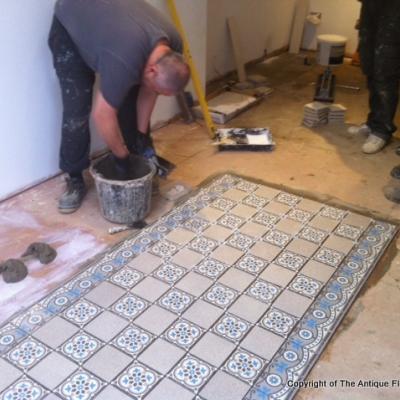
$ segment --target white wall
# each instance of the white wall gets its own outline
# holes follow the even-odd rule
[[[0,77],[0,144],[0,199],[58,173],[58,156],[60,137],[61,114],[62,108],[58,82],[52,66],[50,52],[47,46],[47,37],[51,22],[55,0],[1,0],[0,13],[0,46],[1,50]],[[203,82],[205,81],[206,16],[207,0],[178,0],[177,5],[187,32]],[[163,98],[159,101],[152,122],[156,123],[171,118],[178,110],[176,100]],[[96,134],[94,138],[92,149],[96,150],[104,147]],[[154,4],[165,10],[165,0],[149,0]]]
[[[215,78],[235,69],[235,64],[230,36],[227,25],[227,17],[235,16],[237,22],[245,61],[250,61],[263,56],[265,49],[268,53],[288,45],[296,0],[208,0],[207,62],[207,81]]]
[[[303,37],[302,48],[312,50],[316,50],[317,45],[316,36],[320,34],[338,34],[347,37],[349,40],[346,47],[346,53],[350,54],[356,51],[358,40],[358,31],[354,29],[355,25],[360,13],[360,2],[356,0],[310,0],[310,7],[309,11],[322,12],[322,17],[321,24],[316,27],[311,24],[306,23]]]

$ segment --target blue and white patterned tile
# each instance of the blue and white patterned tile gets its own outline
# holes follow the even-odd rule
[[[187,350],[189,350],[196,342],[200,338],[203,333],[203,329],[197,325],[189,321],[182,319],[180,319],[173,324],[165,333],[163,336],[165,339],[174,344]]]
[[[229,245],[242,251],[246,251],[251,247],[254,242],[253,238],[250,237],[241,233],[235,233],[230,237],[228,238],[226,243]]]
[[[193,301],[193,297],[187,293],[177,289],[172,289],[163,296],[161,298],[158,303],[162,307],[166,309],[175,313],[180,314],[184,312],[190,305]]]
[[[14,364],[25,371],[31,368],[38,362],[45,357],[49,350],[45,345],[35,340],[36,339],[29,338],[18,345],[8,352],[7,359]]]
[[[274,262],[279,265],[294,271],[298,271],[299,269],[303,267],[307,260],[306,258],[298,254],[288,251],[283,251],[276,259]]]
[[[260,279],[257,279],[249,288],[247,291],[248,295],[258,300],[268,304],[272,302],[279,294],[281,289],[277,286],[273,284]]]
[[[252,384],[262,370],[265,363],[263,359],[244,350],[240,348],[234,352],[225,364],[223,369],[229,373],[250,384]]]
[[[204,260],[199,264],[195,266],[194,270],[198,273],[209,278],[214,280],[216,279],[224,273],[228,267],[226,264],[220,262],[220,261],[210,258],[211,259],[206,259]]]
[[[144,300],[138,297],[131,294],[127,294],[127,295],[118,300],[112,307],[113,311],[125,318],[130,319],[136,318],[140,314],[148,307],[148,303]]]
[[[151,343],[154,338],[152,334],[142,329],[132,325],[127,328],[114,339],[112,343],[118,348],[132,356],[136,356],[146,348]]]
[[[135,400],[139,400],[146,396],[151,389],[155,386],[159,379],[159,377],[157,373],[151,369],[136,361],[118,377],[114,383],[116,386],[129,395],[132,395]]]
[[[0,400],[39,400],[43,399],[47,392],[44,388],[37,383],[27,378],[22,378],[15,383],[1,394]]]
[[[211,206],[222,211],[227,211],[234,207],[236,203],[232,200],[221,197],[222,198],[218,198],[211,203]]]
[[[301,199],[301,198],[295,195],[289,194],[291,193],[281,192],[275,199],[275,201],[285,204],[292,207],[296,205]]]
[[[10,323],[3,326],[0,330],[0,355],[4,354],[13,347],[15,346],[28,336],[28,333],[21,329],[16,327]]]
[[[171,257],[178,251],[178,246],[175,244],[171,242],[164,239],[160,241],[151,247],[150,252],[153,254],[162,258],[166,258]]]
[[[261,211],[255,215],[252,219],[253,222],[266,226],[270,227],[274,226],[279,220],[281,218],[277,215],[270,213],[266,211]]]
[[[55,315],[49,311],[49,310],[38,305],[35,305],[26,311],[11,320],[12,324],[17,327],[21,329],[27,333],[32,333],[43,325],[48,321]]]
[[[144,275],[140,272],[131,268],[127,267],[125,267],[111,277],[111,281],[116,284],[126,289],[132,288],[134,286],[142,279],[143,279]]]
[[[300,294],[314,299],[321,289],[323,284],[319,281],[303,275],[297,275],[294,280],[290,283],[289,289],[295,292]]]
[[[280,247],[284,247],[289,243],[291,239],[290,235],[284,232],[274,229],[269,231],[264,235],[263,240],[267,242]]]
[[[232,229],[236,229],[239,227],[244,223],[244,219],[235,215],[231,214],[226,214],[219,218],[217,222],[217,223],[222,226],[234,230]]]
[[[334,233],[339,236],[355,241],[361,236],[362,232],[360,228],[346,224],[340,224],[336,229]]]
[[[252,194],[248,196],[242,201],[242,203],[255,208],[261,208],[265,206],[266,205],[268,201],[266,198],[259,196],[255,194]]]
[[[94,376],[83,370],[77,372],[72,375],[58,387],[57,391],[64,399],[69,400],[90,400],[95,398],[97,394],[102,388],[105,383],[98,378]]]
[[[320,248],[314,256],[313,258],[317,261],[324,263],[333,267],[338,267],[343,259],[344,258],[344,254],[340,252],[331,249],[325,248]]]
[[[304,210],[298,209],[293,209],[287,214],[287,218],[303,223],[307,222],[312,216],[313,215],[309,212]]]
[[[93,337],[86,333],[78,333],[67,341],[61,348],[61,352],[68,357],[72,359],[76,362],[81,363],[88,359],[90,357],[102,346],[101,342]]]
[[[86,300],[80,300],[71,307],[66,310],[63,314],[65,318],[74,323],[80,326],[83,326],[90,322],[94,317],[100,313],[100,308],[92,303]]]
[[[264,260],[259,258],[252,255],[244,255],[235,265],[235,267],[239,269],[250,273],[254,275],[258,274],[267,266],[267,262]]]
[[[53,314],[57,314],[63,311],[74,303],[80,296],[78,292],[61,287],[54,292],[38,303],[39,306],[46,308],[49,312]]]
[[[152,275],[156,278],[170,285],[174,284],[182,278],[187,272],[188,271],[184,268],[171,263],[162,264],[159,268],[154,271]]]
[[[308,241],[312,242],[316,244],[320,244],[325,240],[328,235],[327,232],[311,227],[307,226],[300,232],[299,237]]]
[[[250,328],[250,323],[238,317],[231,314],[227,313],[214,325],[213,331],[217,334],[227,339],[236,343],[239,343]]]
[[[295,317],[287,313],[275,308],[271,308],[262,318],[260,323],[262,327],[272,332],[284,337],[288,336],[294,327],[298,319]]]
[[[188,247],[193,250],[201,254],[206,255],[213,251],[217,246],[217,242],[211,239],[204,236],[201,236],[196,238],[190,242]]]
[[[341,220],[346,214],[346,212],[340,209],[334,207],[326,206],[320,211],[319,215],[332,219],[337,220]]]
[[[197,217],[193,217],[184,222],[183,227],[191,231],[196,233],[200,233],[202,232],[210,225],[208,221],[204,219]]]
[[[210,288],[203,297],[203,299],[221,308],[225,308],[229,307],[239,294],[235,290],[218,283]]]
[[[237,189],[250,193],[253,192],[259,188],[259,185],[245,180],[240,180],[240,181],[236,186]]]
[[[198,393],[201,388],[211,376],[214,370],[212,366],[205,362],[196,358],[191,355],[187,355],[172,371],[171,376],[175,381],[181,384],[193,392]]]

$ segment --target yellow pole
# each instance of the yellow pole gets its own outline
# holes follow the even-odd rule
[[[214,124],[211,118],[200,79],[194,62],[191,55],[188,41],[182,24],[177,10],[175,4],[175,0],[167,0],[169,10],[174,23],[181,36],[183,42],[184,48],[184,54],[185,58],[189,65],[191,70],[191,75],[193,83],[200,105],[203,115],[209,134],[212,139],[214,138],[216,133],[216,129]]]

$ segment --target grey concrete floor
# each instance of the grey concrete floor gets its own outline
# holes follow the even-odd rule
[[[253,71],[265,75],[274,92],[260,104],[235,118],[227,125],[238,127],[271,127],[277,148],[271,153],[219,153],[211,144],[205,129],[200,122],[189,125],[177,122],[153,132],[158,153],[177,164],[177,168],[163,184],[179,181],[195,186],[213,174],[230,171],[284,186],[319,199],[349,206],[377,217],[400,220],[400,207],[386,200],[382,193],[383,186],[389,182],[389,171],[400,159],[393,151],[400,142],[396,139],[380,153],[368,156],[361,153],[362,138],[348,136],[345,126],[326,126],[313,130],[301,126],[303,106],[312,99],[314,89],[311,85],[320,70],[318,66],[305,66],[301,57],[285,55],[273,62],[256,66]],[[27,307],[81,269],[84,261],[126,237],[128,232],[109,237],[107,230],[112,225],[101,218],[92,181],[87,199],[81,209],[73,215],[63,216],[57,213],[56,200],[62,189],[62,178],[58,177],[1,204],[0,247],[3,258],[15,257],[24,251],[27,244],[38,239],[47,240],[59,248],[63,256],[59,264],[44,268],[38,265],[31,266],[29,282],[9,288],[0,283],[1,301],[0,321],[4,321],[14,312]],[[367,284],[310,374],[309,379],[317,380],[400,379],[400,349],[398,335],[400,324],[400,258],[397,254],[396,242]],[[362,123],[368,111],[367,91],[359,68],[344,64],[337,72],[339,83],[362,86],[360,93],[338,88],[336,101],[348,107],[347,119],[348,123]],[[297,396],[300,400],[323,399],[399,399],[400,388],[380,389],[352,388],[339,387],[335,389],[325,388],[301,390]],[[159,199],[153,206],[153,219],[171,206]]]

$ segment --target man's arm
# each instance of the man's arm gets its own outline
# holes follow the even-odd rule
[[[139,91],[137,103],[137,129],[143,133],[147,133],[150,124],[150,120],[158,95],[155,91],[144,85],[141,85]]]
[[[123,159],[129,156],[129,152],[125,144],[119,125],[117,114],[117,110],[110,105],[104,98],[100,90],[98,90],[95,96],[92,116],[97,129],[114,155],[119,158]]]

